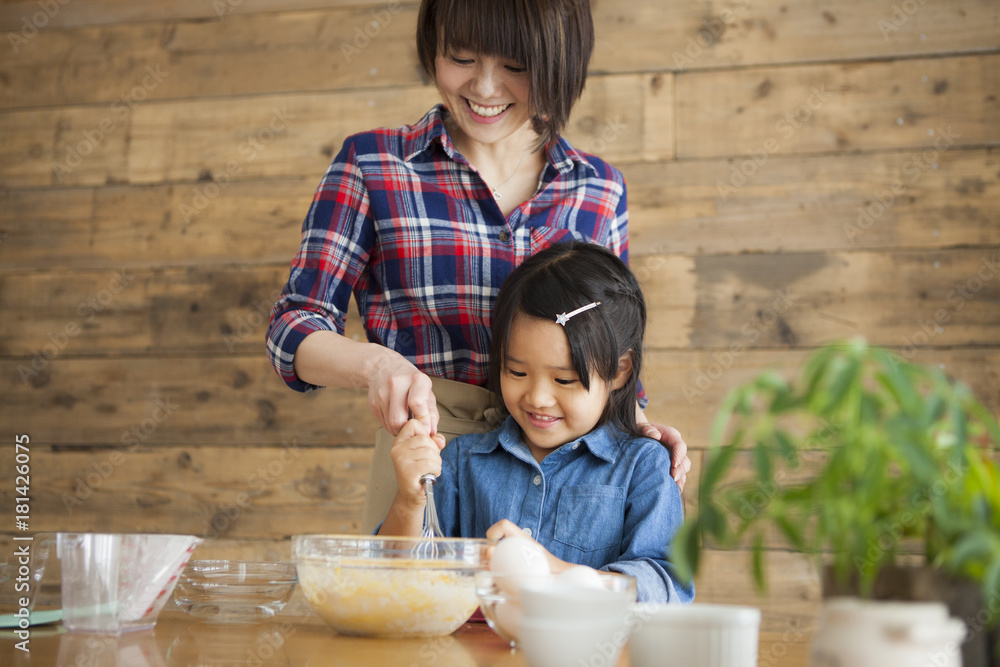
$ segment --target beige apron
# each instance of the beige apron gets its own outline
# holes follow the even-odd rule
[[[437,430],[449,441],[456,436],[469,433],[483,433],[496,428],[501,420],[499,412],[494,406],[493,394],[483,387],[432,377],[432,386],[440,416]],[[385,518],[397,490],[395,475],[390,455],[393,436],[382,427],[376,433],[374,450],[361,521],[361,534],[370,534],[377,524]]]

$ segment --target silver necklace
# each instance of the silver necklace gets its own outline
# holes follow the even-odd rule
[[[502,194],[498,190],[506,185],[517,173],[527,153],[528,149],[526,148],[514,169],[508,178],[497,186],[491,188],[492,194],[495,200],[499,202],[502,198]]]

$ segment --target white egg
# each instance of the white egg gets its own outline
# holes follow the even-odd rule
[[[605,587],[597,570],[581,565],[577,565],[567,569],[555,577],[555,583],[562,585],[592,589],[604,589]]]
[[[512,536],[501,539],[494,549],[489,568],[496,576],[497,585],[507,594],[514,596],[523,584],[550,576],[550,570],[544,550],[537,542],[526,537]]]

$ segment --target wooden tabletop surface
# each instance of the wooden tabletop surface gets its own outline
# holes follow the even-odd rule
[[[426,639],[379,639],[348,637],[335,634],[318,617],[281,615],[268,621],[255,624],[212,624],[199,621],[181,612],[166,610],[161,615],[154,629],[115,636],[66,632],[61,623],[32,627],[27,653],[16,649],[15,644],[20,641],[10,630],[0,630],[0,663],[14,667],[179,667],[186,666],[237,667],[316,667],[333,665],[393,667],[523,667],[527,665],[520,651],[513,650],[484,623],[467,623],[450,636]],[[808,637],[790,637],[779,633],[761,632],[759,667],[803,667],[808,665]],[[618,662],[616,667],[629,667],[627,647]]]
[[[163,611],[154,629],[115,636],[65,632],[61,624],[31,628],[29,654],[15,649],[16,639],[9,630],[0,632],[0,655],[6,656],[1,662],[18,667],[174,667],[199,665],[313,667],[332,665],[427,667],[522,667],[526,664],[519,651],[513,650],[484,623],[467,623],[450,636],[425,639],[375,639],[338,636],[316,617],[282,616],[258,624],[212,624],[198,621],[181,612]],[[5,662],[12,655],[13,663]],[[619,665],[628,665],[624,658]]]

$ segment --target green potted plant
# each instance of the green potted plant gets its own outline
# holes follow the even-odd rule
[[[912,363],[888,350],[857,340],[820,347],[806,360],[800,376],[790,381],[777,372],[765,372],[727,394],[714,423],[700,483],[698,515],[688,519],[674,540],[673,556],[683,577],[696,575],[705,540],[720,548],[749,547],[756,584],[763,589],[766,546],[775,534],[796,550],[815,556],[825,571],[824,587],[839,595],[848,591],[867,597],[897,596],[886,583],[916,558],[926,570],[975,583],[986,602],[1000,593],[1000,478],[995,460],[1000,433],[995,417],[979,403],[964,384],[950,380],[941,369]]]

